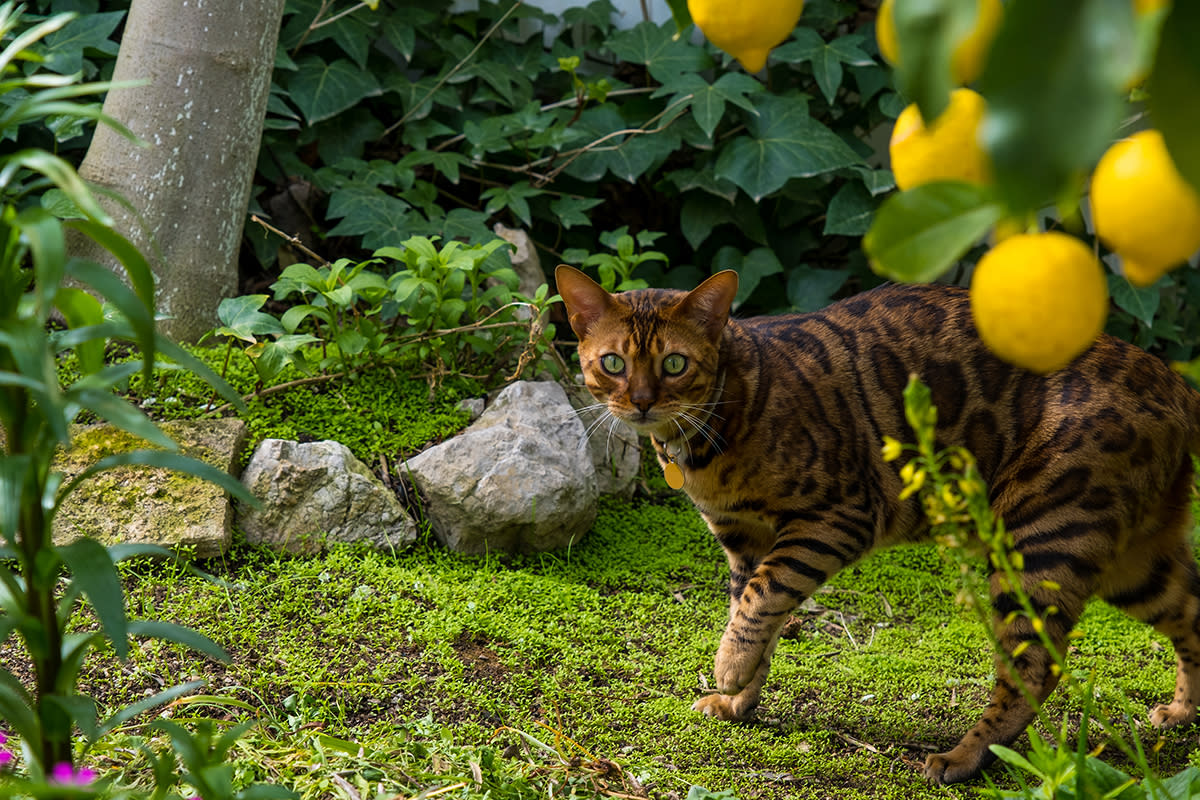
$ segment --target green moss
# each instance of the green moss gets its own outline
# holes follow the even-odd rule
[[[279,438],[303,441],[336,440],[347,446],[358,458],[374,466],[382,454],[391,462],[408,458],[430,444],[443,440],[464,428],[470,417],[458,404],[478,388],[466,381],[454,381],[441,387],[433,398],[423,377],[387,369],[362,371],[340,379],[307,383],[282,391],[251,397],[244,417],[250,434],[245,459],[264,438]],[[168,367],[156,369],[153,382],[147,386],[139,374],[130,379],[130,394],[159,418],[194,418],[203,416],[224,402],[194,373]],[[257,374],[244,351],[194,347],[188,349],[226,379],[238,393],[246,397],[259,390]],[[280,385],[304,378],[291,366],[277,378]]]

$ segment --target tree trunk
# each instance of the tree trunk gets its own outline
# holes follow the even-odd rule
[[[103,111],[131,128],[148,146],[138,147],[104,125],[99,126],[79,172],[89,182],[124,196],[136,213],[111,200],[104,201],[118,227],[149,258],[157,279],[159,313],[172,317],[159,327],[172,338],[193,341],[216,324],[216,305],[237,290],[237,258],[261,136],[284,0],[133,0],[113,76],[114,81],[148,81],[147,85],[109,91]],[[104,254],[78,240],[72,242],[73,254],[109,263]]]

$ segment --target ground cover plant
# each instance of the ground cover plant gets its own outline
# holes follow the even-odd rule
[[[201,566],[214,577],[208,579],[172,562],[128,564],[122,570],[131,617],[152,616],[195,627],[230,652],[228,665],[164,644],[146,643],[119,667],[106,655],[87,661],[81,686],[102,701],[118,704],[182,677],[208,679],[204,693],[178,701],[166,713],[178,723],[215,718],[219,727],[255,721],[231,754],[237,776],[268,778],[309,797],[360,796],[532,797],[537,796],[686,796],[694,785],[747,798],[974,797],[979,787],[940,789],[925,784],[919,768],[928,751],[949,745],[985,704],[991,682],[986,629],[960,598],[959,564],[930,545],[879,553],[841,575],[794,616],[756,721],[743,726],[713,722],[688,710],[704,689],[716,636],[727,610],[723,558],[695,512],[656,481],[653,494],[631,503],[606,500],[594,530],[569,552],[514,558],[462,556],[426,544],[396,555],[341,547],[320,558],[291,558],[243,547]],[[1140,727],[1143,709],[1170,693],[1171,650],[1155,634],[1102,604],[1093,604],[1084,617],[1067,663],[1093,680],[1097,704],[1153,751],[1158,740]],[[88,767],[146,780],[136,746],[160,737],[141,719],[124,726],[89,754]],[[1159,774],[1172,774],[1189,763],[1192,734],[1169,734],[1150,759]],[[1047,706],[1048,716],[1079,719],[1080,701],[1061,692]],[[1104,759],[1127,770],[1133,767],[1113,748]],[[1093,728],[1089,749],[1106,740]]]

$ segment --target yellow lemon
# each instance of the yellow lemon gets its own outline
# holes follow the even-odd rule
[[[1161,133],[1155,130],[1144,130],[1113,144],[1100,159],[1092,175],[1090,197],[1095,232],[1106,245],[1121,257],[1125,274],[1135,285],[1151,285],[1170,269],[1179,265],[1200,249],[1200,194],[1180,176],[1168,152]]]
[[[970,89],[961,88],[952,91],[947,109],[927,128],[916,104],[910,105],[897,118],[889,145],[891,167],[898,187],[903,190],[935,180],[958,180],[976,183],[987,183],[990,179],[990,162],[978,139],[979,127],[987,106],[982,96]]]
[[[1135,14],[1140,15],[1166,7],[1170,5],[1170,0],[1132,0],[1132,2]]]
[[[971,83],[981,74],[988,50],[998,30],[1003,14],[1002,0],[977,0],[975,22],[970,32],[958,41],[953,51],[951,67],[953,80],[960,85]],[[881,55],[892,65],[900,65],[900,56],[894,17],[894,0],[883,0],[878,10],[876,20],[876,38]],[[1144,2],[1154,2],[1154,0],[1140,0]]]
[[[798,21],[803,7],[803,0],[688,0],[688,8],[694,22],[708,40],[737,59],[748,72],[757,73],[764,67],[770,50],[788,38]]]
[[[1108,291],[1103,269],[1091,249],[1074,237],[1057,232],[1020,234],[1007,238],[987,252],[979,261],[970,286],[971,311],[982,341],[997,355],[1009,363],[1040,373],[1048,373],[1064,367],[1092,345],[1102,330],[1108,311]]]

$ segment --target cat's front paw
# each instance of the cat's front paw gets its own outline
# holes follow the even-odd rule
[[[762,658],[762,648],[742,643],[733,642],[727,637],[722,642],[715,657],[714,676],[717,688],[722,694],[734,695],[752,683],[759,669]]]
[[[1197,719],[1197,709],[1194,705],[1176,700],[1169,704],[1158,705],[1149,711],[1149,719],[1154,726],[1161,729],[1169,729],[1177,726],[1192,723]]]
[[[744,694],[738,695],[710,694],[702,697],[693,704],[692,709],[710,717],[725,721],[742,722],[746,721],[752,717],[757,706],[757,698],[751,699]]]
[[[927,756],[924,769],[925,778],[935,784],[942,785],[964,781],[975,776],[982,769],[985,760],[979,751],[965,748],[961,745],[948,752]]]

